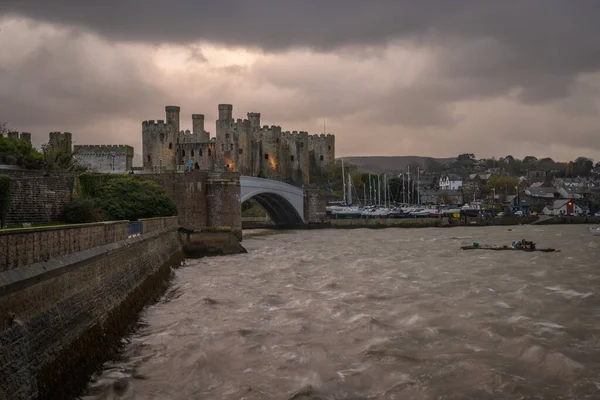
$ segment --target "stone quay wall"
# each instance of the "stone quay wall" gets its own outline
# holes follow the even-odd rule
[[[39,175],[39,170],[36,175],[20,171],[6,174],[12,177],[11,202],[6,222],[7,224],[34,223],[51,223],[61,221],[65,207],[76,195],[76,189],[77,180],[75,175],[67,174],[44,176]],[[6,171],[2,170],[3,175]]]
[[[128,221],[115,221],[86,224],[67,225],[44,227],[12,229],[0,231],[0,272],[22,267],[31,264],[45,261],[63,256],[127,239],[128,235]]]
[[[0,273],[0,399],[72,398],[84,387],[91,373],[110,357],[119,340],[134,324],[139,311],[166,286],[172,267],[180,264],[182,259],[182,246],[177,228],[169,226],[152,232],[80,251],[49,260],[18,267]],[[154,221],[146,224],[150,229],[158,228],[160,224]],[[64,233],[58,235],[66,240],[70,234]],[[168,220],[163,225],[173,225]]]

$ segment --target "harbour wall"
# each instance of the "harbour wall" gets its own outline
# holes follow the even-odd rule
[[[4,242],[10,248],[1,261],[0,278],[0,399],[70,398],[82,388],[91,373],[109,357],[113,348],[132,326],[139,311],[165,287],[172,267],[180,264],[183,258],[182,245],[176,217],[142,220],[142,234],[131,237],[127,236],[126,223],[88,224],[64,227],[15,229],[1,232]],[[42,252],[47,246],[49,253]]]

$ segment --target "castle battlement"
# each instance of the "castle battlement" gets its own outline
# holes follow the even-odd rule
[[[104,145],[74,145],[73,152],[79,155],[91,155],[106,156],[110,156],[114,153],[116,155],[120,155],[129,156],[133,157],[134,153],[133,147],[128,145]]]
[[[28,142],[31,143],[31,133],[27,132],[9,131],[11,132],[7,132],[7,138],[13,140],[23,140]],[[4,137],[3,136],[0,132],[0,137]]]

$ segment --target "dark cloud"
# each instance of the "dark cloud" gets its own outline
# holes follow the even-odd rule
[[[2,0],[0,8],[0,121],[7,120],[15,128],[35,131],[70,130],[80,135],[80,143],[124,142],[139,147],[140,120],[163,118],[164,104],[182,105],[182,127],[187,127],[191,112],[207,114],[207,129],[214,133],[217,103],[233,103],[235,117],[243,117],[248,110],[262,112],[264,124],[280,124],[284,129],[320,132],[324,118],[340,142],[337,148],[346,153],[387,152],[391,155],[406,152],[444,156],[491,147],[491,151],[511,152],[516,143],[537,149],[599,148],[594,133],[599,125],[600,61],[600,3],[595,0],[406,0],[339,1],[229,0],[206,2],[187,0],[137,0],[90,2],[67,0]],[[264,56],[248,62],[232,53],[211,53],[212,45],[233,48],[252,48]],[[494,138],[481,140],[486,133]]]
[[[17,15],[95,32],[111,40],[153,43],[193,43],[201,41],[230,46],[252,47],[277,52],[293,48],[308,48],[319,51],[354,49],[355,55],[369,56],[375,47],[399,40],[437,49],[440,67],[452,79],[472,79],[476,83],[479,76],[488,81],[476,95],[505,93],[516,87],[522,88],[521,99],[526,102],[537,102],[564,96],[573,77],[580,73],[600,70],[600,25],[597,20],[600,13],[600,2],[593,0],[566,1],[562,0],[428,0],[374,0],[370,1],[354,0],[323,1],[319,0],[232,0],[214,1],[178,0],[167,2],[160,0],[112,0],[82,3],[77,0],[4,0],[0,5],[0,15]],[[189,56],[204,59],[200,52]]]

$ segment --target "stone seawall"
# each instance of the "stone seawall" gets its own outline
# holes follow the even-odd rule
[[[11,269],[0,273],[0,399],[69,398],[82,388],[91,373],[111,355],[111,351],[135,320],[138,312],[154,297],[170,275],[171,266],[180,265],[182,258],[181,243],[177,229],[169,227],[116,242],[73,253],[51,260]]]
[[[117,221],[98,223],[15,229],[0,231],[0,272],[51,259],[92,248],[127,239],[128,233],[128,221]]]

